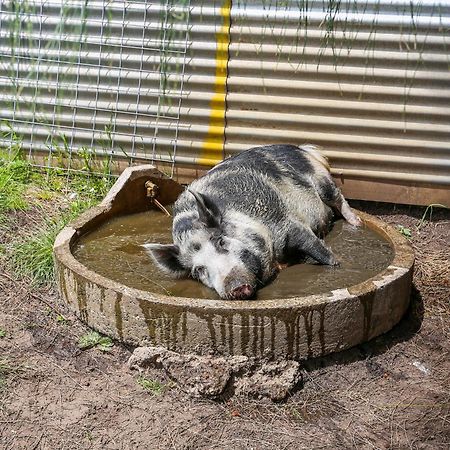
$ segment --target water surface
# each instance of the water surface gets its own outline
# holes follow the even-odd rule
[[[172,243],[171,235],[172,219],[156,210],[114,218],[94,231],[82,237],[74,249],[74,254],[77,259],[90,269],[100,274],[130,287],[162,294],[194,298],[219,298],[215,292],[195,280],[174,280],[161,273],[140,245],[144,243]],[[393,252],[389,243],[372,230],[366,227],[354,229],[345,222],[340,220],[335,223],[331,232],[326,236],[325,241],[342,265],[338,268],[306,263],[294,265],[283,270],[272,283],[258,291],[258,299],[286,298],[325,292],[359,283],[377,274],[389,265],[393,258]]]

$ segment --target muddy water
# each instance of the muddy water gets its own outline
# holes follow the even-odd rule
[[[171,243],[171,219],[159,212],[150,211],[116,218],[103,225],[96,230],[81,238],[74,251],[75,257],[90,269],[106,277],[117,281],[127,286],[162,294],[195,298],[219,298],[212,290],[193,280],[174,280],[167,277],[158,270],[140,245],[148,242]],[[319,293],[356,284],[378,273],[391,263],[393,255],[390,245],[376,233],[368,228],[354,229],[342,221],[337,221],[325,240],[341,264],[339,268],[310,264],[298,264],[283,270],[273,282],[258,292],[258,299],[284,298]]]

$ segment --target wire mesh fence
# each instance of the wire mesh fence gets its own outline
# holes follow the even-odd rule
[[[166,155],[158,157],[173,165],[177,150],[177,140],[188,40],[190,1],[165,0],[158,3],[147,1],[105,1],[0,1],[0,10],[1,108],[1,145],[13,150],[18,145],[27,150],[30,158],[36,165],[64,167],[69,170],[110,172],[115,156],[121,157],[131,163],[136,156],[141,160],[155,160],[160,137],[158,130],[165,124],[164,147]]]

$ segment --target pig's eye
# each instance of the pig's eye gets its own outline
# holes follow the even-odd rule
[[[226,245],[226,243],[224,239],[223,238],[219,238],[217,242],[217,244],[220,248],[224,248]]]
[[[194,268],[192,272],[193,276],[193,277],[198,279],[205,275],[206,273],[206,268],[203,266],[199,266],[195,268]]]

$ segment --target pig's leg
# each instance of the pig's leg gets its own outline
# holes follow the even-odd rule
[[[328,206],[335,210],[343,216],[347,222],[354,226],[361,226],[362,222],[360,218],[353,212],[345,199],[340,191],[334,183],[332,179],[327,177],[322,180],[318,190],[321,200]]]
[[[287,246],[290,251],[298,251],[299,253],[303,253],[311,257],[318,262],[325,265],[332,265],[334,266],[339,264],[333,254],[315,234],[309,229],[299,223],[295,223],[290,229],[287,236]]]

